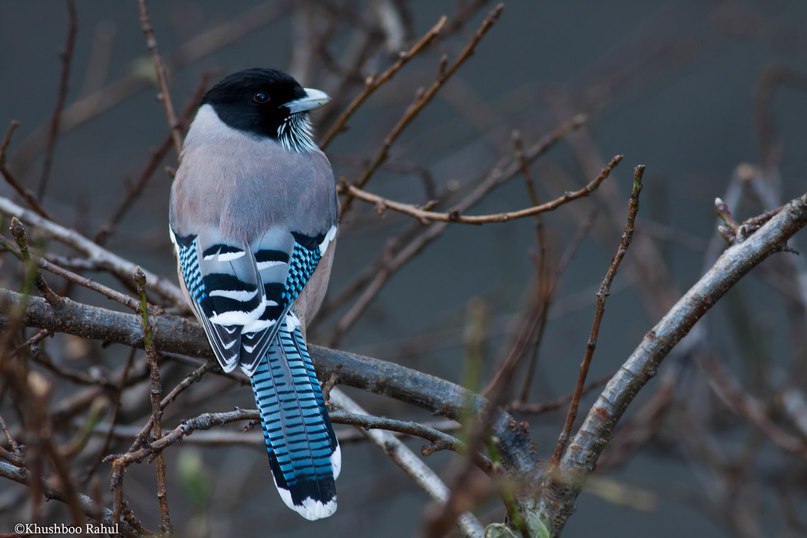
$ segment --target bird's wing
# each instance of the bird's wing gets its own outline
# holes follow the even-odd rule
[[[283,320],[300,293],[313,274],[321,258],[336,233],[336,226],[334,225],[315,236],[309,236],[301,233],[282,231],[275,228],[268,231],[252,244],[256,266],[262,285],[267,307],[256,322],[243,330],[240,363],[243,370],[249,375],[253,374],[258,364],[278,330],[277,324]]]
[[[171,236],[177,252],[180,271],[197,315],[200,319],[216,356],[224,370],[229,372],[239,365],[249,376],[253,375],[287,313],[312,274],[336,232],[335,225],[313,237],[276,226],[271,227],[255,240],[248,244],[226,238],[215,230],[204,230],[195,235],[178,236],[172,229]]]

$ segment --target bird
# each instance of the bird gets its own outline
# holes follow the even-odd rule
[[[275,485],[284,503],[309,521],[328,517],[337,510],[335,481],[341,469],[341,453],[305,340],[305,328],[321,305],[328,284],[336,238],[338,211],[336,185],[330,162],[314,141],[310,112],[331,100],[324,91],[302,87],[292,76],[273,68],[252,68],[225,77],[206,92],[185,137],[169,200],[169,235],[174,246],[181,289],[202,326],[219,365],[227,373],[239,368],[251,381]]]

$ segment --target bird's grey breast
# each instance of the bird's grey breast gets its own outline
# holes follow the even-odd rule
[[[328,230],[336,221],[336,198],[333,174],[327,158],[319,151],[300,153],[287,150],[271,139],[255,137],[234,130],[223,124],[208,105],[199,111],[186,139],[181,162],[172,189],[170,216],[173,229],[180,235],[197,233],[193,227],[213,226],[234,239],[250,242],[272,226],[283,226],[292,231],[314,236]]]

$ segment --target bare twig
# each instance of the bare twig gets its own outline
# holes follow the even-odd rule
[[[123,369],[111,403],[112,414],[109,420],[109,431],[105,437],[101,449],[98,451],[98,455],[86,470],[82,482],[85,483],[91,479],[95,472],[102,462],[102,458],[107,452],[111,443],[114,429],[117,422],[120,411],[120,404],[123,393],[129,380],[130,371],[134,363],[134,359],[136,351],[133,347],[129,352],[126,363]]]
[[[65,269],[41,257],[34,255],[29,255],[32,262],[37,264],[39,268],[66,279],[88,289],[95,291],[136,311],[139,307],[138,303],[134,298],[117,291],[92,280]],[[8,240],[4,237],[0,235],[0,247],[4,248],[22,260],[24,259],[22,253]],[[35,342],[28,342],[28,345]]]
[[[80,493],[78,497],[83,512],[86,516],[95,520],[100,520],[109,525],[114,524],[111,510],[101,508],[89,497]],[[29,472],[25,469],[0,461],[0,476],[30,487],[32,479]],[[66,502],[66,498],[64,493],[54,488],[49,484],[43,481],[41,485],[42,493],[47,499],[51,499]],[[139,534],[135,529],[130,526],[129,522],[122,522],[121,529],[123,533],[132,534]]]
[[[9,431],[5,422],[0,415],[0,430],[2,430],[11,448],[15,455],[19,454],[20,450],[19,445]]]
[[[19,251],[19,256],[26,266],[26,272],[32,273],[34,283],[42,296],[46,299],[51,306],[57,307],[62,299],[51,289],[38,269],[37,265],[33,260],[27,244],[25,229],[21,222],[16,217],[12,217],[10,230],[16,241]]]
[[[366,428],[376,428],[388,430],[397,436],[422,436],[413,434],[417,431],[425,435],[424,439],[435,439],[432,443],[443,443],[438,439],[447,434],[439,429],[455,429],[459,427],[454,421],[444,419],[423,424],[367,415],[357,415],[334,409],[330,413],[333,424],[351,423]],[[253,448],[257,451],[264,451],[260,431],[242,432],[225,430],[207,431],[196,429],[192,435],[184,436],[181,441],[183,445],[191,444],[209,446],[239,445]],[[112,426],[99,424],[93,427],[92,434],[122,439],[135,439],[142,429],[132,426]],[[357,429],[340,429],[336,433],[339,444],[362,442],[368,439]],[[241,419],[259,423],[259,416],[257,410],[239,410],[234,413],[244,414]],[[6,459],[17,465],[12,459],[24,464],[11,453],[4,453],[0,447],[0,458]],[[422,452],[432,445],[426,445],[421,448]],[[441,448],[450,449],[446,445]],[[488,468],[483,465],[483,470]]]
[[[517,400],[525,403],[527,399],[538,360],[538,352],[548,317],[549,309],[557,278],[550,278],[549,269],[549,247],[542,216],[539,212],[535,215],[536,237],[538,249],[536,265],[535,284],[537,299],[542,304],[541,315],[538,321],[539,326],[536,332],[534,347],[530,361],[522,383],[522,387]],[[522,177],[525,183],[531,203],[534,207],[539,205],[540,201],[530,169],[530,164],[526,157],[520,132],[514,130],[512,137],[516,158],[519,164]]]
[[[776,92],[783,87],[807,93],[807,76],[786,66],[780,65],[773,65],[766,68],[759,78],[754,93],[754,118],[756,126],[758,146],[766,179],[771,182],[781,160],[783,151],[781,136],[776,128],[772,106]]]
[[[529,403],[521,401],[516,401],[507,406],[508,410],[515,413],[534,414],[541,414],[557,410],[571,402],[575,393],[569,393],[569,394],[551,401],[533,403]],[[601,387],[613,376],[613,371],[602,377],[587,384],[580,395],[584,396]]]
[[[610,288],[633,237],[635,222],[639,207],[639,197],[643,186],[642,182],[645,166],[639,165],[634,168],[633,186],[629,202],[626,224],[617,251],[598,289],[595,311],[585,353],[579,369],[579,373],[562,431],[559,436],[551,461],[551,465],[557,465],[567,445],[569,436],[573,427],[595,349],[607,298],[610,293]]]
[[[438,36],[446,21],[446,17],[442,16],[434,26],[422,36],[420,40],[407,50],[399,53],[396,61],[381,74],[377,76],[372,75],[366,78],[364,90],[357,95],[335,121],[322,138],[319,146],[324,150],[336,135],[347,129],[347,122],[356,110],[380,87],[395,76],[409,61],[423,50]]]
[[[539,302],[535,302],[524,317],[521,324],[522,326],[510,351],[495,372],[488,385],[482,392],[497,402],[497,397],[492,395],[498,394],[509,381],[512,374],[531,348],[532,343],[540,328],[540,322],[544,305]],[[601,184],[621,161],[623,157],[617,154],[601,171],[597,178],[583,188],[573,194],[585,192],[588,187],[593,184]]]
[[[432,224],[404,246],[383,252],[377,262],[375,271],[366,273],[369,280],[361,293],[350,308],[341,318],[334,329],[330,344],[335,346],[348,330],[362,314],[393,275],[410,260],[440,236],[449,224],[445,222],[437,222]],[[454,210],[461,213],[472,207],[485,197],[489,192],[518,174],[521,168],[518,159],[502,159],[479,181],[478,185],[455,206]],[[562,139],[585,123],[588,119],[582,115],[577,115],[542,137],[524,152],[524,157],[529,163],[544,155]]]
[[[708,377],[711,387],[728,408],[739,415],[744,417],[777,446],[807,461],[807,442],[791,435],[780,428],[768,417],[761,403],[751,396],[745,393],[737,381],[731,376],[714,356],[707,354],[702,354],[699,358],[699,364]]]
[[[24,187],[8,167],[7,162],[7,152],[14,132],[20,124],[17,120],[12,120],[0,147],[0,172],[12,188],[25,200],[26,204],[42,217],[46,218],[50,218],[48,214],[41,205],[34,194]]]
[[[49,434],[43,441],[47,453],[61,482],[66,502],[70,510],[73,521],[75,525],[83,525],[84,521],[84,516],[79,495],[76,489],[75,482],[68,467],[68,463],[55,445],[52,437]]]
[[[192,371],[165,396],[160,403],[160,409],[163,410],[179,396],[179,394],[201,379],[204,374],[214,369],[218,368],[218,363],[213,361],[208,361]]]
[[[596,190],[599,186],[609,175],[612,169],[622,160],[622,156],[618,155],[608,164],[596,178],[580,189],[572,192],[567,192],[563,195],[551,201],[522,210],[485,215],[463,215],[456,210],[445,213],[435,212],[422,209],[410,204],[405,204],[386,199],[362,190],[352,185],[342,184],[341,190],[348,193],[357,198],[375,204],[380,214],[386,209],[391,209],[415,217],[425,223],[429,221],[479,225],[489,223],[502,223],[517,219],[535,216],[547,212],[552,211],[570,202],[589,195]]]
[[[379,429],[416,436],[427,440],[439,446],[439,450],[447,450],[464,453],[467,449],[465,443],[452,436],[425,425],[415,422],[398,420],[364,414],[358,414],[354,412],[340,414],[339,412],[331,413],[331,419],[335,423],[358,426],[365,429]],[[488,458],[474,453],[474,462],[484,471],[490,473],[492,465]],[[426,449],[431,454],[437,450]]]
[[[514,343],[492,377],[490,382],[483,392],[491,404],[469,427],[468,453],[473,454],[486,444],[495,447],[488,439],[490,426],[494,420],[493,410],[504,401],[519,365],[532,348],[539,330],[541,317],[546,305],[539,301],[533,301],[520,323]],[[469,494],[472,477],[472,470],[469,459],[454,475],[450,487],[449,497],[442,507],[429,515],[425,525],[425,535],[430,538],[443,535],[465,505],[475,501]],[[517,503],[507,502],[508,515],[524,535],[537,532],[536,528],[528,524]],[[503,498],[512,500],[512,487],[510,481],[504,480],[498,486]],[[519,474],[516,481],[530,482],[532,470],[530,474]],[[619,159],[615,157],[611,164],[611,169],[618,163]],[[609,175],[610,170],[603,171],[601,175]]]
[[[279,0],[271,3],[261,3],[193,37],[165,56],[165,65],[173,71],[197,61],[250,35],[286,13],[290,2],[286,0]],[[132,69],[120,78],[111,82],[103,88],[71,103],[64,108],[60,129],[62,133],[73,129],[92,119],[98,117],[149,86],[153,79],[144,77],[141,71]],[[23,167],[33,159],[44,143],[46,135],[44,128],[39,128],[23,142],[15,153],[15,162],[21,162]]]
[[[157,439],[161,437],[161,420],[162,412],[161,403],[162,391],[158,361],[153,332],[153,328],[149,320],[148,305],[145,289],[146,278],[142,271],[138,268],[134,275],[141,306],[140,313],[144,337],[143,339],[147,362],[150,372],[150,396],[152,412],[151,417],[152,426],[151,430],[152,438]],[[170,517],[165,474],[166,470],[165,462],[162,454],[158,453],[156,459],[157,481],[157,495],[160,513],[160,528],[162,533],[170,536],[173,532]]]
[[[143,429],[126,431],[116,430],[115,435],[135,438],[131,449],[124,454],[108,456],[103,460],[121,463],[124,467],[136,462],[140,462],[155,454],[159,454],[169,446],[186,438],[196,431],[203,431],[234,422],[259,420],[259,411],[252,409],[239,409],[230,412],[206,413],[183,421],[180,425],[156,439],[143,445],[138,439],[142,438]],[[423,438],[433,443],[439,443],[443,449],[455,451],[464,451],[465,447],[463,443],[454,437],[426,425],[405,421],[338,410],[330,412],[332,423],[350,425],[369,430],[381,430]],[[219,444],[251,442],[258,446],[257,437],[251,436],[247,437],[230,435],[228,431],[219,437],[205,439],[205,444]],[[491,462],[480,455],[476,460],[483,471],[490,472]],[[110,434],[110,429],[96,427],[95,431]]]
[[[154,64],[156,77],[159,90],[158,99],[162,102],[165,112],[178,160],[179,159],[182,147],[182,127],[176,116],[168,87],[167,74],[161,57],[158,48],[154,29],[151,23],[147,4],[145,0],[138,0],[141,27],[146,40],[146,44],[151,55]]]
[[[68,15],[68,31],[64,50],[60,54],[62,66],[56,102],[49,126],[42,171],[37,189],[37,199],[42,200],[45,195],[52,166],[54,149],[58,138],[62,113],[68,91],[71,65],[74,53],[77,30],[77,15],[74,0],[66,0]]]
[[[382,145],[357,181],[352,185],[360,189],[364,187],[369,180],[387,158],[390,148],[404,130],[426,106],[443,86],[457,71],[460,67],[473,53],[476,47],[491,27],[495,24],[503,9],[503,4],[498,4],[486,17],[474,35],[459,54],[452,64],[448,65],[445,56],[441,61],[437,77],[433,83],[426,89],[418,94],[415,99],[385,138]],[[343,218],[351,207],[353,195],[349,190],[344,191],[348,196],[343,202],[341,214]]]

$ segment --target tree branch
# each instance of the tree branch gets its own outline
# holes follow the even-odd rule
[[[62,66],[56,102],[49,125],[42,171],[37,189],[37,197],[39,201],[44,198],[52,165],[54,152],[60,129],[61,118],[67,95],[69,86],[70,71],[75,48],[77,29],[77,15],[74,0],[67,0],[68,26],[65,48],[60,54]]]
[[[135,264],[99,246],[74,230],[62,226],[14,203],[8,198],[0,197],[0,213],[16,217],[22,221],[41,230],[48,236],[72,247],[81,252],[100,267],[110,271],[117,276],[128,281],[138,268]],[[172,301],[175,306],[187,310],[188,306],[179,288],[164,278],[160,277],[153,273],[143,270],[146,277],[148,288]]]
[[[448,381],[392,363],[343,351],[314,346],[309,347],[318,371],[325,378],[336,372],[341,383],[410,403],[451,419],[458,420],[479,415],[488,404],[484,398]],[[38,297],[27,297],[12,291],[0,289],[0,304],[5,305],[1,312],[20,311],[26,325],[87,338],[119,343],[140,348],[144,348],[144,336],[139,316],[86,305],[64,298],[57,307],[51,307],[45,300]],[[152,316],[154,344],[159,351],[172,352],[213,359],[212,352],[200,325],[173,315]],[[531,472],[536,462],[529,436],[523,426],[504,410],[495,410],[491,425],[505,467],[519,473]],[[6,314],[1,314],[0,325],[7,325]]]
[[[340,190],[349,194],[354,197],[375,205],[379,214],[389,209],[418,218],[422,222],[444,222],[479,225],[489,223],[502,223],[522,218],[530,217],[554,210],[561,206],[578,199],[589,195],[596,190],[603,181],[609,176],[611,171],[621,162],[623,156],[617,155],[606,165],[598,176],[579,190],[565,193],[561,196],[545,203],[520,210],[486,215],[462,215],[460,211],[454,210],[444,213],[431,211],[412,205],[391,200],[368,192],[345,182],[340,183]]]
[[[546,474],[542,481],[542,492],[535,507],[541,519],[551,531],[552,536],[558,536],[568,518],[572,513],[575,501],[587,476],[593,472],[602,451],[608,443],[616,425],[633,399],[655,374],[659,365],[671,350],[692,328],[695,324],[726,292],[754,267],[771,255],[785,248],[787,240],[807,225],[807,193],[793,200],[749,238],[728,248],[705,274],[667,313],[646,335],[639,345],[606,386],[589,412],[583,424],[564,453],[556,472]]]

